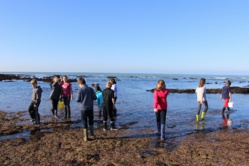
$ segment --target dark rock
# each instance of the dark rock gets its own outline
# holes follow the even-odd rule
[[[172,80],[180,80],[177,78],[172,78]]]

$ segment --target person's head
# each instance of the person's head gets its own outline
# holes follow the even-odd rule
[[[231,81],[229,80],[226,81],[226,86],[230,86],[231,85]]]
[[[85,85],[86,83],[85,79],[81,77],[78,79],[78,85]]]
[[[198,88],[199,87],[203,87],[205,85],[206,81],[206,79],[205,78],[201,78],[199,84]]]
[[[102,91],[98,83],[97,85],[96,83],[95,88],[96,92],[99,91],[101,92]]]
[[[62,77],[62,81],[65,83],[67,83],[68,79],[66,75]]]
[[[112,83],[110,81],[106,83],[106,88],[111,88],[112,87]]]
[[[166,85],[164,80],[159,80],[157,84],[157,86],[156,90],[162,90],[166,88]]]
[[[37,80],[36,79],[32,79],[30,83],[31,83],[32,87],[35,88],[37,87]]]
[[[116,84],[116,80],[114,78],[110,78],[109,80],[112,84]]]
[[[60,78],[59,76],[54,76],[53,78],[53,82],[59,82]]]

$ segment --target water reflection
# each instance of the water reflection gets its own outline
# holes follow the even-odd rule
[[[222,123],[222,127],[225,129],[227,129],[232,126],[232,120],[230,118],[230,112],[222,114],[222,118],[223,122]]]
[[[205,122],[204,121],[202,122],[197,122],[196,125],[196,129],[197,131],[204,130],[205,130]]]

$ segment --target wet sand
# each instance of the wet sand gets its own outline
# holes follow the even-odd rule
[[[96,139],[91,138],[89,142],[83,142],[83,134],[80,121],[76,120],[68,121],[62,121],[58,122],[50,116],[46,116],[42,117],[43,124],[37,125],[32,125],[26,112],[8,113],[0,111],[0,152],[1,150],[0,161],[1,165],[97,165],[115,166],[124,165],[216,165],[249,165],[249,133],[247,129],[226,129],[214,131],[206,130],[199,130],[195,132],[187,132],[184,136],[180,135],[172,136],[171,132],[167,132],[167,138],[165,142],[161,142],[155,135],[153,129],[149,128],[136,128],[140,124],[136,122],[131,122],[120,125],[120,131],[102,131],[100,123],[95,122],[95,129]],[[242,123],[249,124],[248,120]]]

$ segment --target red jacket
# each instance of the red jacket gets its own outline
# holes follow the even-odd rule
[[[169,90],[165,89],[159,91],[157,90],[155,90],[154,93],[154,109],[163,110],[167,110],[167,97],[169,93]]]

